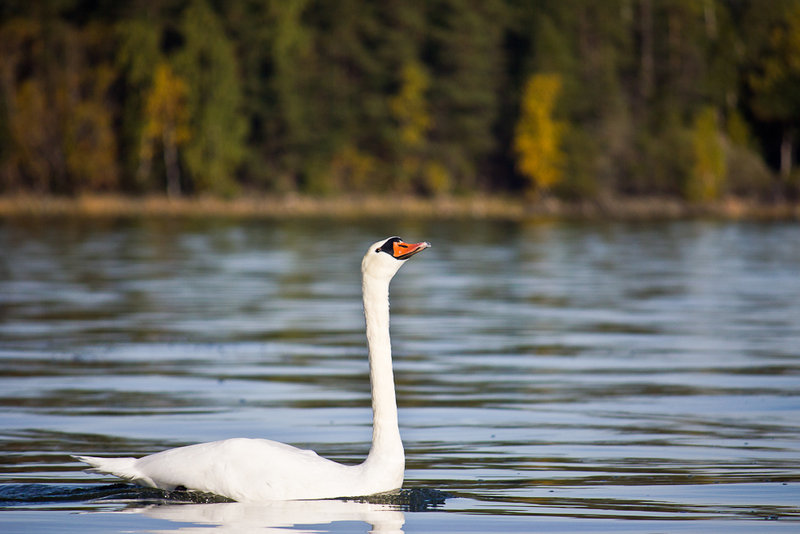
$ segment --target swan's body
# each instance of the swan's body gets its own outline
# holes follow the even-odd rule
[[[141,485],[169,490],[179,487],[216,494],[238,501],[313,499],[369,495],[401,488],[404,474],[404,453],[399,431],[391,358],[388,290],[390,281],[401,265],[411,256],[428,247],[428,243],[406,244],[398,238],[390,238],[371,245],[362,262],[362,282],[372,390],[373,424],[372,446],[366,460],[359,465],[347,466],[321,457],[312,451],[269,440],[238,438],[175,448],[140,458],[107,458],[75,456],[79,460],[92,466],[92,471],[113,475]]]

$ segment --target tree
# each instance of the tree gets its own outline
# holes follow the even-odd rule
[[[112,33],[107,26],[91,22],[77,32],[78,45],[76,49],[75,63],[65,65],[65,77],[69,82],[69,96],[65,105],[69,119],[66,133],[65,154],[68,171],[73,178],[75,192],[115,189],[118,185],[119,169],[117,149],[118,145],[113,125],[116,112],[116,105],[111,93],[115,77],[112,55],[106,46]]]
[[[800,3],[783,1],[769,6],[767,13],[773,17],[765,22],[762,47],[754,69],[748,80],[753,91],[752,108],[757,117],[764,121],[777,123],[782,131],[780,143],[780,172],[784,180],[788,178],[793,168],[793,156],[795,149],[795,139],[800,118],[800,42]],[[753,9],[760,10],[761,6]]]
[[[123,182],[126,188],[133,191],[153,188],[152,169],[153,146],[143,144],[153,140],[152,136],[148,136],[145,131],[147,127],[147,98],[151,94],[157,67],[167,61],[160,48],[162,32],[161,21],[156,12],[150,17],[129,17],[115,23],[115,68],[120,78],[122,90],[119,121],[119,139]]]
[[[80,29],[49,15],[39,19],[14,19],[0,26],[0,90],[2,94],[8,146],[2,167],[3,180],[7,185],[25,183],[32,189],[43,192],[69,194],[95,189],[116,188],[118,175],[116,140],[113,131],[113,108],[108,92],[114,77],[104,45],[109,35],[103,26],[89,24]]]
[[[555,74],[534,74],[528,80],[522,97],[520,116],[515,130],[514,149],[517,156],[517,169],[529,182],[532,189],[539,191],[547,191],[559,182],[563,176],[564,155],[561,146],[566,124],[554,119],[554,110],[563,85],[560,76]]]
[[[245,152],[246,122],[241,114],[241,89],[234,46],[227,37],[220,20],[205,0],[195,0],[183,11],[180,27],[184,45],[174,54],[174,70],[189,86],[188,101],[190,137],[182,153],[184,163],[196,191],[225,195],[231,195],[236,189],[235,174]]]
[[[410,62],[403,67],[401,75],[401,84],[399,92],[390,99],[389,105],[393,116],[398,124],[399,137],[398,144],[400,152],[400,165],[406,182],[421,180],[421,186],[435,193],[442,193],[449,189],[449,179],[441,175],[431,175],[427,172],[431,163],[426,161],[427,137],[431,127],[431,117],[427,101],[427,94],[430,84],[429,76],[420,62]]]
[[[522,55],[528,57],[522,72],[545,72],[559,75],[562,83],[557,112],[564,122],[572,126],[564,131],[560,146],[564,156],[563,179],[552,192],[572,198],[590,198],[621,187],[631,175],[635,122],[638,115],[644,121],[643,112],[637,115],[635,103],[641,89],[633,75],[637,61],[633,48],[636,23],[633,8],[639,3],[628,0],[609,0],[602,2],[587,2],[572,0],[542,0],[533,5],[521,1],[520,18],[514,27],[521,41],[528,44]],[[520,86],[528,80],[520,80]]]
[[[152,87],[146,99],[145,110],[146,124],[143,132],[144,137],[141,147],[141,165],[144,173],[150,169],[156,143],[160,143],[166,171],[166,190],[170,199],[181,195],[181,187],[179,157],[179,148],[185,145],[190,140],[188,104],[189,87],[183,79],[174,74],[168,63],[162,62],[156,68]]]
[[[278,0],[252,1],[221,2],[224,13],[224,23],[235,46],[237,59],[241,70],[242,110],[248,121],[247,152],[243,160],[242,179],[248,184],[273,191],[287,191],[297,187],[297,170],[304,160],[296,148],[305,142],[304,132],[298,130],[313,128],[313,117],[307,117],[303,104],[304,99],[301,80],[308,78],[311,71],[308,61],[311,45],[309,32],[302,18],[308,7],[308,0],[296,0],[289,2]]]
[[[732,194],[765,191],[761,149],[782,176],[772,194],[790,194],[800,175],[794,171],[800,118],[800,0],[535,0],[432,0],[425,2],[398,0],[136,0],[124,3],[54,0],[35,2],[7,1],[0,10],[0,187],[63,194],[102,190],[139,192],[163,188],[215,195],[232,195],[240,186],[277,192],[295,190],[315,194],[359,193],[363,191],[466,192],[479,190],[512,191],[525,187],[573,199],[599,198],[616,194],[706,196],[698,176],[711,177],[696,150],[701,138],[708,139],[707,107],[729,121],[721,140],[728,158],[724,189]],[[524,126],[521,100],[532,72],[558,77],[557,99],[533,105],[549,110]]]
[[[717,110],[709,105],[700,111],[695,118],[692,130],[693,165],[685,187],[685,197],[692,202],[707,202],[719,199],[724,190],[724,182],[727,170],[722,135],[718,127]]]
[[[430,138],[431,150],[436,156],[436,160],[453,178],[456,188],[472,190],[479,186],[481,178],[487,173],[491,157],[495,155],[497,121],[500,115],[501,88],[505,87],[504,38],[508,15],[504,4],[477,0],[437,0],[428,3],[427,18],[428,22],[425,58],[431,77],[429,101],[432,118]]]

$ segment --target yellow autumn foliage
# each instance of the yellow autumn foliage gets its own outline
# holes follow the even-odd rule
[[[172,136],[174,144],[181,145],[189,139],[189,116],[187,102],[189,88],[185,81],[174,73],[169,64],[162,62],[156,68],[152,88],[147,98],[145,110],[147,120],[145,130],[146,137],[151,140],[160,140],[167,135]]]
[[[20,18],[7,21],[0,26],[0,143],[0,185],[16,186],[26,183],[33,191],[42,192],[76,193],[89,190],[106,190],[118,187],[117,145],[114,131],[112,110],[108,103],[109,90],[114,80],[114,73],[108,64],[92,61],[92,54],[107,35],[100,27],[90,24],[80,29],[63,24],[46,25],[40,21]]]
[[[389,99],[389,109],[399,128],[400,170],[401,180],[396,185],[401,191],[415,188],[428,194],[437,195],[444,194],[452,189],[452,177],[447,167],[435,158],[430,149],[428,135],[432,128],[432,121],[427,94],[431,83],[429,75],[425,67],[417,61],[410,61],[402,67],[399,92]]]
[[[535,190],[547,190],[562,180],[565,157],[561,145],[566,126],[564,122],[554,119],[554,110],[562,89],[562,81],[559,74],[533,74],[526,83],[522,97],[520,117],[516,125],[513,145],[516,156],[517,171],[530,181],[531,188]]]
[[[141,145],[141,168],[143,173],[149,172],[156,144],[160,142],[166,169],[168,195],[173,196],[180,194],[180,173],[178,161],[178,148],[184,145],[190,139],[188,102],[189,86],[181,77],[176,75],[168,63],[162,62],[156,66],[151,89],[145,102],[145,116],[144,139]]]
[[[430,84],[427,73],[419,63],[412,62],[405,65],[402,70],[400,91],[390,101],[390,110],[400,126],[400,136],[403,143],[408,147],[419,147],[423,142],[431,124],[431,119],[427,109],[427,104],[425,94]]]

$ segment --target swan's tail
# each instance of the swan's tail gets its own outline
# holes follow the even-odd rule
[[[106,474],[110,474],[132,482],[140,482],[142,477],[140,472],[135,467],[135,463],[137,459],[132,457],[108,458],[72,455],[73,458],[91,466],[87,471],[97,473]]]

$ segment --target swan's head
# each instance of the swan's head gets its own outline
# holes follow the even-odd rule
[[[387,280],[391,279],[398,270],[410,257],[431,246],[428,242],[423,242],[411,244],[404,242],[400,237],[391,237],[386,239],[379,241],[371,245],[363,259],[362,264],[362,274],[369,275],[378,278],[382,278]]]

